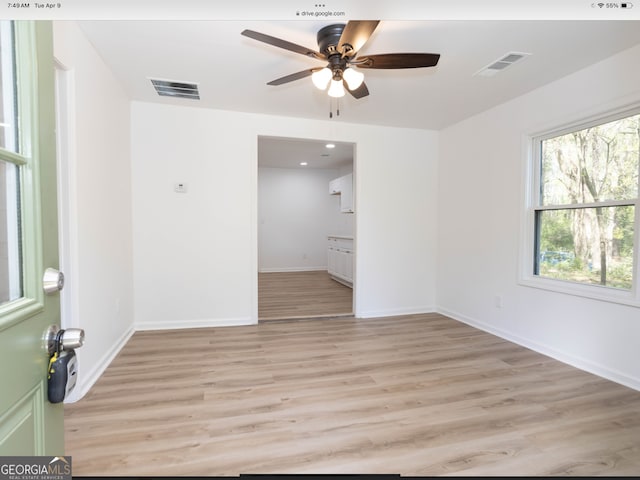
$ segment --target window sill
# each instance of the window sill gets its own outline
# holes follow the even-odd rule
[[[518,283],[523,286],[576,296],[607,302],[636,307],[640,307],[640,301],[633,291],[629,291],[597,285],[585,285],[568,281],[554,279],[536,276],[530,276],[525,278],[521,278]]]

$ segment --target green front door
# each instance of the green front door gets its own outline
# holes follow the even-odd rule
[[[43,293],[42,280],[46,268],[58,268],[54,90],[54,72],[51,22],[0,21],[0,315],[0,456],[17,455],[64,455],[62,403],[52,404],[47,400],[47,369],[49,357],[43,346],[43,334],[50,324],[60,324],[59,294],[55,293],[47,295]]]

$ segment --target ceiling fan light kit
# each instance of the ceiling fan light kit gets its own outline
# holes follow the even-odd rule
[[[331,80],[333,75],[330,69],[326,67],[314,72],[311,77],[312,77],[312,81],[317,88],[321,90],[325,90],[329,84]]]
[[[364,74],[358,71],[353,68],[348,68],[343,71],[342,76],[347,84],[349,90],[355,90],[361,86],[364,80]]]
[[[353,68],[398,69],[432,67],[437,65],[440,55],[429,53],[396,53],[365,56],[357,59],[358,51],[363,47],[379,24],[379,20],[365,21],[352,20],[345,24],[332,24],[320,29],[317,34],[318,51],[252,30],[244,30],[241,34],[253,39],[319,60],[329,62],[324,68],[313,68],[285,76],[269,82],[268,85],[276,86],[310,76],[313,83],[318,89],[325,90],[330,97],[339,98],[345,95],[345,89],[355,98],[359,99],[369,95],[369,91],[364,81],[364,74]]]
[[[337,98],[343,97],[345,94],[345,90],[341,81],[332,79],[327,93],[330,97]]]

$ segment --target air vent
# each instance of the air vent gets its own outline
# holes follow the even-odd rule
[[[476,76],[492,76],[509,67],[515,63],[532,54],[527,53],[517,52],[509,52],[503,56],[499,59],[484,67],[473,75]]]
[[[199,100],[200,98],[197,84],[176,81],[151,79],[150,80],[158,94],[158,95],[163,96],[194,99]]]

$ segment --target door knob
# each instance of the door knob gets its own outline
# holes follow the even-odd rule
[[[56,325],[51,325],[45,332],[43,342],[44,349],[51,355],[56,352],[73,350],[80,347],[84,344],[85,334],[84,329],[73,328],[62,330]]]
[[[74,328],[63,330],[62,334],[60,338],[60,350],[70,350],[82,347],[84,343],[85,335],[84,329]]]

